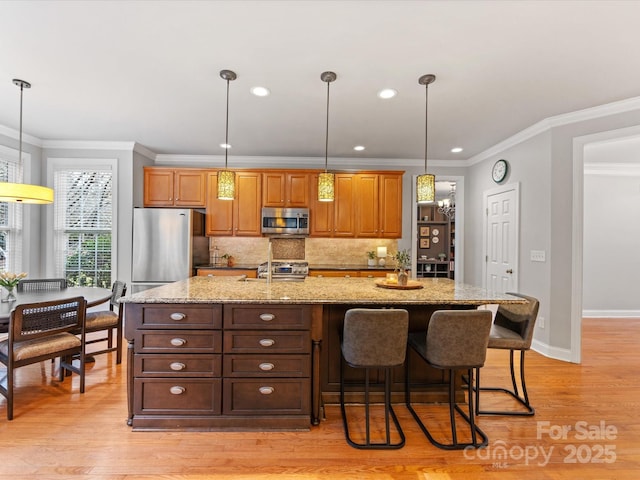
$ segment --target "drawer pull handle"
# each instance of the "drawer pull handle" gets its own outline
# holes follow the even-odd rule
[[[260,369],[264,371],[270,371],[274,369],[274,364],[270,363],[261,363],[259,366]]]
[[[271,321],[275,319],[275,315],[274,314],[266,313],[262,313],[264,314],[260,314],[259,318],[264,321],[267,322]]]
[[[273,393],[274,392],[274,388],[269,386],[264,386],[259,388],[259,392],[264,395],[269,395]]]
[[[172,362],[170,365],[171,370],[176,371],[180,371],[185,369],[186,367],[187,366],[183,363],[179,362]]]
[[[180,395],[184,393],[185,392],[185,388],[181,386],[173,386],[171,387],[170,388],[170,393],[174,395]]]
[[[261,339],[259,342],[260,345],[264,347],[270,347],[274,345],[275,343],[276,342],[272,339]]]
[[[178,312],[175,312],[170,314],[170,318],[175,321],[180,321],[185,319],[186,317],[186,315],[182,313]]]
[[[185,339],[181,338],[172,338],[170,342],[172,346],[176,346],[177,347],[185,345],[187,342]]]

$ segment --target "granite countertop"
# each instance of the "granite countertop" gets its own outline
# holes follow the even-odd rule
[[[245,278],[241,275],[227,277],[194,277],[122,297],[121,303],[232,303],[319,304],[380,304],[384,305],[399,304],[441,304],[480,305],[490,303],[523,303],[523,299],[504,294],[490,292],[478,287],[457,283],[452,280],[444,278],[428,278],[413,280],[422,284],[425,288],[406,290],[389,289],[377,287],[375,282],[383,279],[361,278],[321,278],[307,277],[303,282],[274,282],[267,284],[266,280]]]
[[[205,264],[201,265],[197,265],[193,268],[198,269],[224,269],[228,270],[232,269],[251,270],[257,270],[258,265],[252,264],[235,264],[231,267],[226,265]]]
[[[396,268],[392,265],[382,266],[369,266],[362,264],[348,264],[332,265],[326,264],[314,265],[310,264],[309,267],[310,270],[373,270],[388,271],[392,271]]]

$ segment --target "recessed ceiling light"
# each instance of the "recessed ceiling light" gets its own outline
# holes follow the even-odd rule
[[[231,147],[231,145],[230,144],[222,143],[221,142],[220,147],[221,147],[225,149],[230,149]]]
[[[459,153],[463,151],[463,148],[461,147],[455,147],[451,149],[451,152],[454,153]]]
[[[257,87],[253,87],[250,89],[251,93],[257,96],[262,97],[270,95],[270,91],[267,87],[255,86]]]
[[[361,151],[365,150],[365,147],[360,145],[356,146],[355,145],[353,149],[357,151]]]
[[[378,97],[384,99],[389,99],[394,97],[397,95],[397,91],[393,89],[387,88],[378,92]]]

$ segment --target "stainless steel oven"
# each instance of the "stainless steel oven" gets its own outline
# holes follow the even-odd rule
[[[278,235],[309,235],[309,208],[278,208],[262,207],[262,213],[261,230],[263,234]]]

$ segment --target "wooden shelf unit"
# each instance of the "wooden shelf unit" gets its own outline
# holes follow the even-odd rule
[[[441,277],[454,278],[455,264],[455,222],[439,212],[437,204],[417,205],[417,254],[416,277]]]

